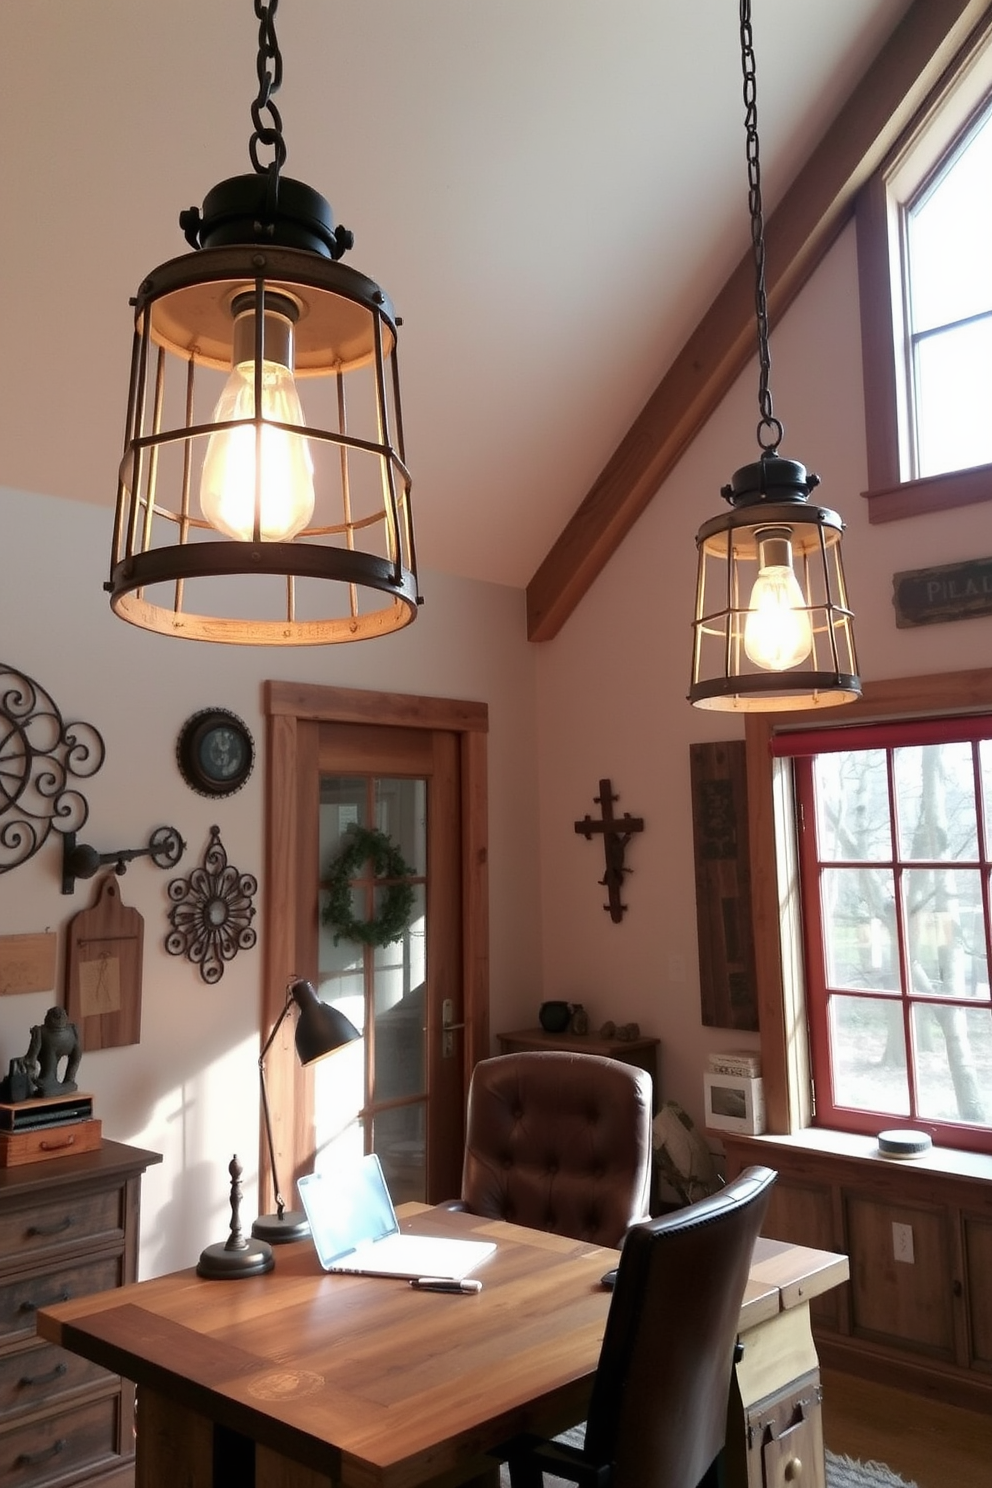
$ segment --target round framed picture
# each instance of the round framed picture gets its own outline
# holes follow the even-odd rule
[[[240,789],[250,776],[254,761],[254,746],[251,734],[243,720],[228,710],[219,708],[203,709],[189,718],[183,726],[177,742],[177,761],[183,777],[191,788],[200,794],[211,797],[230,795]]]

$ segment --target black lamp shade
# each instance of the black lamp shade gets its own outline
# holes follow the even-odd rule
[[[320,999],[311,983],[301,979],[291,985],[290,994],[300,1010],[295,1033],[296,1052],[302,1065],[309,1065],[346,1044],[362,1036],[345,1015]]]

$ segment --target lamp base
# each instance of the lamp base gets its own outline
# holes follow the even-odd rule
[[[210,1279],[235,1279],[263,1274],[274,1268],[274,1261],[271,1246],[260,1240],[243,1240],[236,1247],[229,1241],[207,1246],[201,1253],[196,1269],[199,1276]]]
[[[254,1238],[272,1245],[290,1242],[308,1238],[312,1232],[304,1211],[287,1211],[281,1214],[275,1213],[259,1216],[252,1224],[251,1233]]]

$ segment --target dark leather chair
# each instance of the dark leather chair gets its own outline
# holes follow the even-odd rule
[[[511,1488],[541,1488],[544,1472],[588,1488],[717,1488],[740,1311],[753,1251],[776,1174],[766,1167],[751,1167],[717,1194],[629,1231],[622,1251],[591,1398],[583,1448],[529,1436],[504,1445],[498,1454],[509,1462]]]
[[[619,1246],[629,1227],[650,1217],[652,1082],[649,1073],[605,1057],[560,1051],[516,1052],[481,1061],[473,1070],[468,1099],[466,1140],[460,1201],[452,1207],[612,1247]]]

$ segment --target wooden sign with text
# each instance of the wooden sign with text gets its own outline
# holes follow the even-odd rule
[[[24,993],[55,990],[57,937],[52,931],[34,934],[6,935],[0,936],[0,996]]]
[[[934,623],[948,622],[992,614],[992,557],[898,573],[893,576],[893,598],[897,627],[905,628]]]

